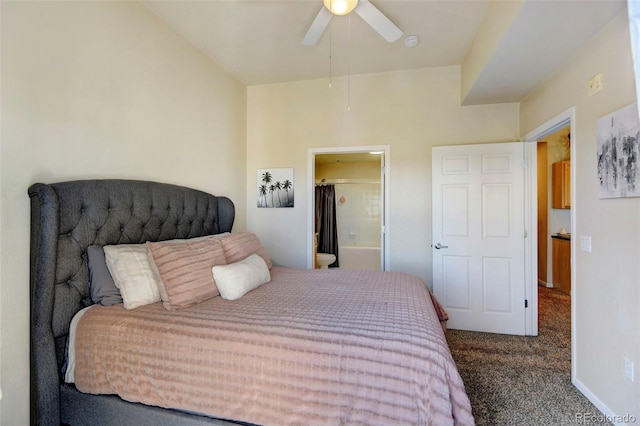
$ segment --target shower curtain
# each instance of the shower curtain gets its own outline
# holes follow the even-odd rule
[[[320,253],[329,253],[336,255],[336,261],[328,266],[331,267],[339,267],[338,244],[338,237],[336,217],[335,185],[331,184],[326,185],[319,185],[315,187],[315,203],[316,213],[315,222],[315,232],[318,233],[318,246],[317,251]]]

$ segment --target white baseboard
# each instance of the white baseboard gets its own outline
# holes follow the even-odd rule
[[[548,283],[541,279],[538,279],[538,285],[548,288],[553,288],[553,284]]]
[[[573,385],[602,413],[576,413],[576,423],[580,424],[591,423],[601,423],[610,422],[617,426],[622,426],[634,424],[639,420],[635,416],[627,414],[623,415],[616,414],[597,397],[578,379],[574,378],[572,381]],[[583,422],[577,417],[581,415],[591,416],[589,419],[583,418]]]

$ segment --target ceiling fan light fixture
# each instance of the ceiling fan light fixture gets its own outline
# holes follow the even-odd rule
[[[340,16],[346,15],[353,11],[358,4],[358,0],[324,0],[324,5],[332,14]]]

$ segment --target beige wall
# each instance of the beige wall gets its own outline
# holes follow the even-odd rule
[[[455,66],[420,70],[351,76],[351,110],[347,110],[348,105],[346,79],[333,78],[333,88],[329,89],[327,79],[248,87],[247,162],[247,227],[258,234],[276,262],[293,267],[307,267],[307,220],[311,213],[307,207],[308,188],[308,148],[374,145],[389,145],[390,213],[390,264],[392,270],[411,272],[431,282],[431,146],[483,142],[519,140],[519,104],[507,104],[460,107],[460,68]],[[256,204],[255,177],[256,169],[265,167],[293,167],[296,199],[294,209],[257,209]]]
[[[608,410],[617,415],[631,414],[640,420],[640,267],[640,198],[612,199],[598,199],[596,122],[599,118],[636,101],[628,24],[625,12],[615,19],[548,81],[528,96],[521,105],[521,127],[524,135],[571,106],[575,106],[576,121],[572,126],[572,143],[575,147],[572,164],[575,171],[574,188],[575,229],[573,234],[576,241],[574,282],[576,346],[575,364],[577,385]],[[587,80],[599,72],[604,73],[604,89],[591,98],[587,94]],[[631,383],[623,378],[623,356],[635,362],[635,382]],[[592,236],[592,253],[579,251],[580,236]]]
[[[543,138],[548,144],[548,160],[549,164],[560,161],[566,160],[570,160],[570,127],[568,126]]]
[[[28,185],[39,181],[52,182],[71,179],[112,177],[156,180],[187,185],[218,194],[229,195],[236,203],[238,214],[235,229],[245,229],[246,88],[136,2],[13,3],[2,1],[2,54],[1,227],[0,343],[2,399],[0,403],[0,425],[24,425],[29,423],[29,213]]]
[[[352,162],[330,163],[316,163],[315,168],[315,180],[326,178],[327,179],[377,179],[379,182],[381,175],[381,162],[379,158],[377,162]]]

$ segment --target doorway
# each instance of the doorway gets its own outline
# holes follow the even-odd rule
[[[316,186],[331,186],[335,194],[336,215],[337,261],[333,266],[349,269],[389,270],[388,234],[389,160],[389,146],[360,146],[362,147],[312,148],[308,151],[309,184],[308,189],[308,255],[307,268],[314,268],[318,241],[321,235],[316,235],[319,225],[326,226],[317,215],[316,196]],[[326,247],[321,241],[319,246]]]
[[[537,170],[537,154],[538,142],[543,140],[549,135],[561,129],[569,127],[571,132],[571,140],[576,140],[575,121],[575,107],[571,107],[522,137],[525,144],[525,160],[528,165],[526,174],[525,195],[526,204],[525,209],[527,229],[535,236],[538,232],[537,213],[537,195],[538,191]],[[530,307],[527,311],[527,334],[533,336],[538,335],[538,266],[537,238],[528,238],[526,245],[527,264],[525,277],[527,298],[530,302]],[[571,379],[574,383],[576,367],[575,360],[576,342],[575,301],[579,291],[575,281],[575,264],[576,252],[575,243],[570,246],[571,296]],[[570,225],[569,234],[575,235],[576,212],[575,193],[575,167],[570,168],[570,196],[569,202],[572,207],[570,211]],[[570,158],[575,159],[575,143],[571,143],[569,148]]]
[[[571,219],[570,187],[564,185],[571,182],[566,172],[571,168],[570,148],[571,144],[571,129],[569,125],[547,135],[537,143],[538,177],[538,283],[545,287],[551,287],[567,295],[571,294],[570,271]]]

